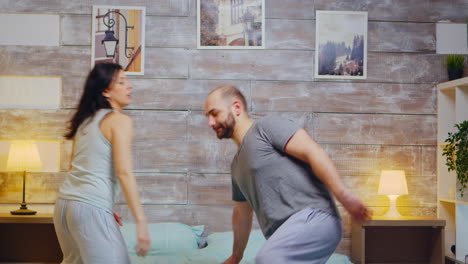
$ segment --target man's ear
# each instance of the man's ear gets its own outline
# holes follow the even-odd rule
[[[241,102],[236,100],[237,101],[234,101],[232,105],[234,113],[236,116],[240,116],[240,115],[242,111],[242,106]]]

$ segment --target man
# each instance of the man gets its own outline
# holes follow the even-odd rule
[[[345,187],[332,162],[319,145],[311,139],[307,132],[288,119],[272,117],[264,118],[254,123],[249,117],[245,98],[237,88],[232,86],[223,86],[217,88],[209,94],[205,103],[205,114],[208,118],[208,122],[219,139],[232,138],[238,146],[238,151],[231,164],[233,199],[235,203],[232,216],[234,237],[233,254],[223,263],[228,264],[236,264],[240,262],[247,244],[252,224],[253,210],[267,241],[256,257],[256,264],[297,264],[325,263],[340,242],[342,231],[341,220],[329,189],[357,221],[366,221],[369,217],[369,209]]]

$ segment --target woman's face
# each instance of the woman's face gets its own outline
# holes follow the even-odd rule
[[[123,70],[119,70],[116,74],[115,78],[108,88],[103,92],[103,96],[107,97],[107,99],[111,105],[113,109],[119,110],[128,105],[132,102],[132,98],[131,94],[133,87],[129,82]]]

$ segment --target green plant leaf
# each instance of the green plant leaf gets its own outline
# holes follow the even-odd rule
[[[457,175],[457,179],[460,184],[460,191],[462,198],[468,183],[468,119],[458,124],[455,124],[456,132],[452,133],[449,132],[447,139],[443,142],[448,143],[444,146],[442,155],[446,157],[446,166],[448,167],[448,171],[455,171]]]
[[[450,54],[445,56],[445,63],[448,70],[462,70],[464,67],[465,62],[465,58],[464,55],[458,54]]]

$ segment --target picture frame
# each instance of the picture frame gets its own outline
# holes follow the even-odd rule
[[[197,49],[265,49],[265,0],[197,0]]]
[[[315,65],[314,74],[315,78],[328,79],[367,79],[367,46],[368,24],[368,13],[357,11],[322,11],[316,10],[316,36],[315,59]]]
[[[146,8],[141,6],[111,6],[93,5],[92,16],[92,35],[91,68],[97,63],[111,62],[120,64],[127,75],[144,75],[145,55],[145,22]]]

